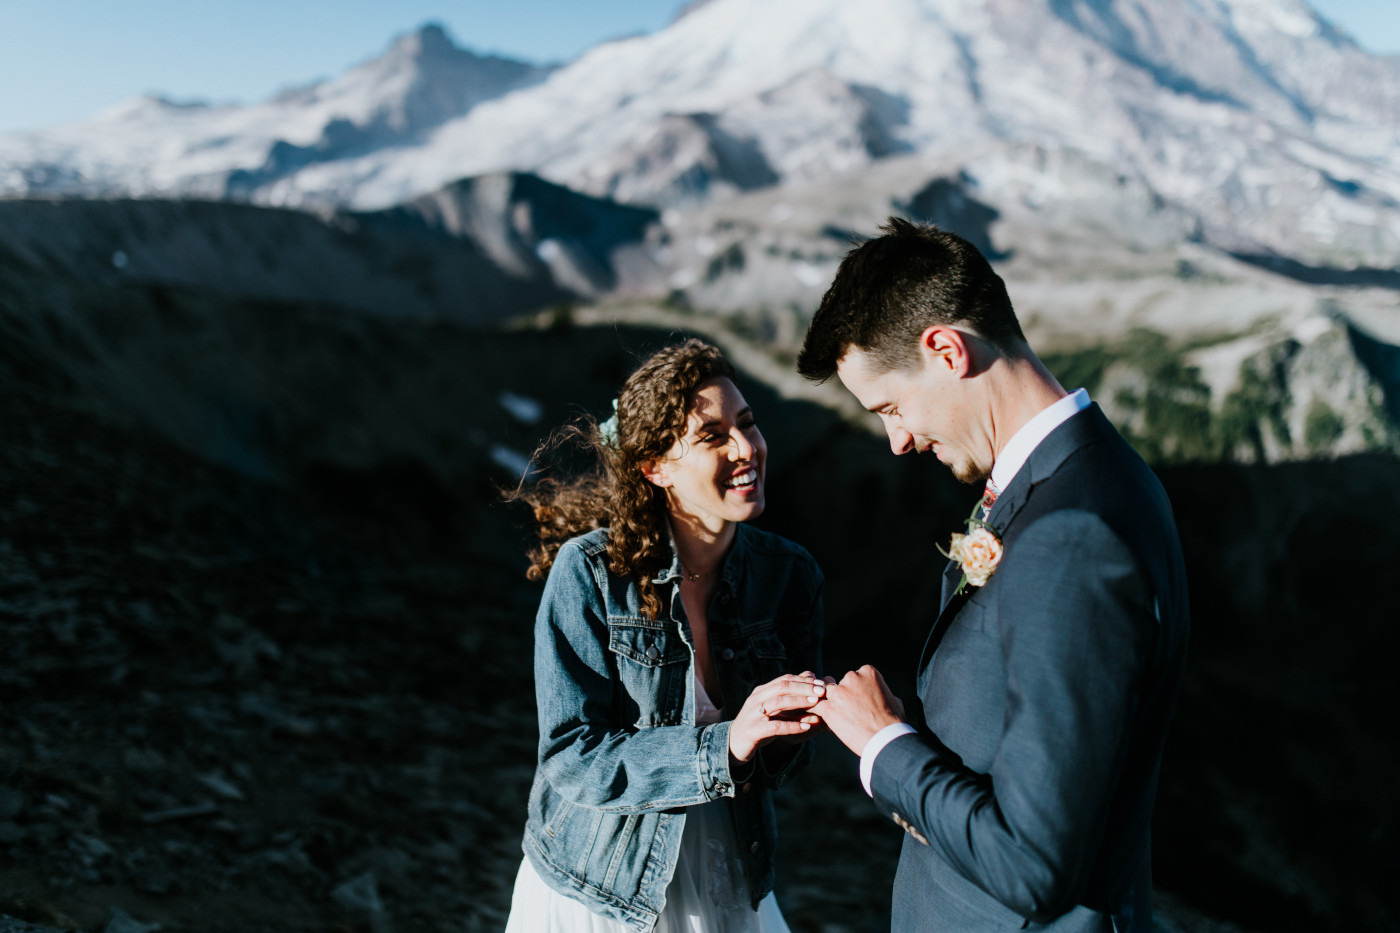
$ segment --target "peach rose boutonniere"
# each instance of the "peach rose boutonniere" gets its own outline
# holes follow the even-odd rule
[[[953,533],[948,551],[939,548],[946,558],[958,562],[964,574],[954,594],[960,594],[967,585],[980,587],[986,584],[998,567],[1003,554],[1002,543],[992,527],[976,516],[983,509],[981,500],[966,522],[968,533]]]

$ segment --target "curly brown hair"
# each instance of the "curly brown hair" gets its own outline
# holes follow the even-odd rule
[[[529,579],[544,579],[561,546],[569,539],[603,525],[609,528],[607,551],[610,571],[631,576],[638,586],[643,610],[654,619],[663,611],[653,578],[670,564],[665,491],[646,480],[639,466],[646,461],[662,459],[686,433],[687,419],[701,384],[719,377],[734,379],[736,372],[717,347],[693,338],[654,352],[625,382],[617,398],[616,442],[605,443],[593,419],[555,431],[537,454],[571,440],[597,459],[595,469],[568,480],[546,478],[527,489],[523,484],[509,498],[529,503],[538,527],[539,543],[530,550]]]

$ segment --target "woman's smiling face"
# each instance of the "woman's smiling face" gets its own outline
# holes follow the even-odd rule
[[[653,483],[666,489],[668,508],[674,517],[691,519],[714,531],[720,531],[726,523],[747,521],[757,517],[764,509],[764,476],[767,448],[750,408],[731,379],[721,377],[703,382],[695,392],[694,404],[688,416],[685,432],[662,459],[644,464],[642,470]]]

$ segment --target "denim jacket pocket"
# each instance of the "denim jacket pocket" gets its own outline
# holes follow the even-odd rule
[[[649,620],[610,617],[608,623],[610,638],[609,650],[647,668],[665,665],[687,663],[688,651],[677,635],[658,624]]]
[[[783,643],[774,630],[770,628],[745,638],[736,654],[735,661],[745,686],[750,690],[754,687],[768,682],[786,672],[788,653]]]
[[[609,650],[616,656],[620,687],[627,698],[619,709],[633,718],[637,728],[678,724],[681,704],[673,701],[678,690],[683,697],[683,679],[689,669],[690,652],[677,633],[649,620],[630,618],[609,618]]]
[[[809,616],[805,614],[789,612],[777,616],[774,621],[776,631],[791,660],[796,661],[804,655],[808,654],[814,639]]]
[[[601,811],[578,806],[562,798],[555,798],[552,802],[554,812],[547,812],[545,816],[544,831],[552,838],[571,835],[576,836],[583,832],[589,835],[596,833],[596,826],[602,816]],[[580,826],[580,820],[585,822]]]

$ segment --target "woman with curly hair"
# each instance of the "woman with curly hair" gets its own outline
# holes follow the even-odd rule
[[[541,741],[507,933],[788,933],[772,893],[776,834],[771,792],[805,764],[818,720],[809,710],[825,691],[819,673],[823,577],[808,552],[789,541],[743,525],[763,512],[766,445],[728,363],[714,346],[692,339],[656,352],[624,383],[610,421],[572,431],[598,458],[598,470],[565,482],[546,480],[514,495],[533,506],[541,541],[532,554],[531,576],[547,580],[535,624],[534,663]]]

